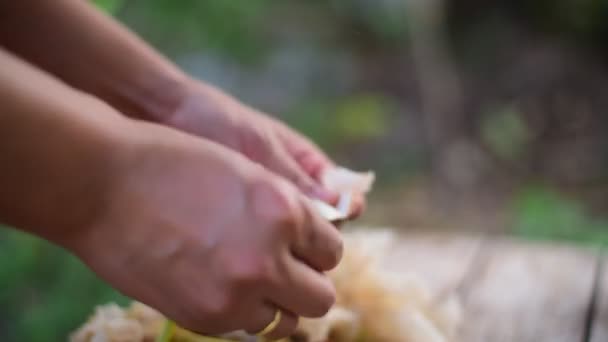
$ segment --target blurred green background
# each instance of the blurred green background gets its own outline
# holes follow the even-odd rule
[[[321,1],[269,0],[247,1],[207,0],[96,0],[95,4],[120,20],[193,75],[217,85],[251,105],[281,118],[313,139],[339,162],[354,169],[375,169],[379,180],[361,224],[416,230],[442,230],[513,235],[528,239],[557,240],[588,245],[603,245],[608,239],[608,114],[608,2],[600,0],[331,0]],[[39,239],[4,228],[0,232],[0,341],[61,341],[88,316],[94,306],[110,301],[127,302],[66,252]]]

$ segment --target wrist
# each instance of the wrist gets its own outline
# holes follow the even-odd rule
[[[239,144],[234,133],[240,131],[243,124],[242,115],[244,111],[243,106],[238,101],[216,87],[194,79],[187,79],[180,86],[180,100],[172,110],[166,113],[159,123],[197,136],[203,137],[230,147],[236,148]]]
[[[111,205],[116,188],[120,186],[120,181],[129,166],[135,148],[134,139],[139,133],[139,122],[128,119],[116,112],[104,103],[93,100],[89,107],[94,112],[97,122],[91,122],[91,129],[79,148],[77,154],[83,157],[72,164],[63,184],[54,186],[64,188],[65,195],[54,210],[56,216],[50,219],[47,230],[40,235],[69,249],[75,251],[85,235],[89,235],[106,214]]]

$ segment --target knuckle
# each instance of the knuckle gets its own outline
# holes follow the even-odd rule
[[[251,159],[256,160],[260,160],[264,162],[268,163],[268,159],[270,155],[271,147],[272,146],[269,137],[258,130],[254,129],[246,131],[248,134],[243,135],[242,151],[245,156]]]
[[[298,224],[297,205],[295,193],[291,187],[287,182],[277,178],[275,179],[260,181],[254,188],[254,204],[256,217],[270,226],[275,228],[290,229]]]
[[[307,194],[312,194],[314,193],[316,189],[316,185],[314,181],[308,176],[302,172],[293,172],[293,176],[291,178],[294,184],[302,191]]]
[[[204,301],[198,301],[198,305],[196,307],[195,313],[199,319],[208,321],[209,322],[223,322],[231,310],[231,297],[227,291],[222,291],[212,296],[205,296]]]
[[[251,257],[243,257],[231,263],[228,271],[232,284],[239,289],[244,286],[249,287],[257,285],[267,282],[272,272],[272,259],[260,256],[253,256]]]

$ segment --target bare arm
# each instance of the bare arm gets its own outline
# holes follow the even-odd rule
[[[239,152],[295,184],[306,194],[331,202],[336,202],[336,194],[325,189],[319,182],[320,175],[334,164],[323,151],[305,137],[281,123],[249,107],[210,85],[192,79],[121,24],[97,10],[85,0],[21,0],[0,2],[0,43],[29,61],[52,73],[73,86],[97,96],[127,115],[157,122],[212,140]],[[365,201],[363,195],[356,195],[351,215],[355,217],[363,211]]]
[[[27,60],[52,73],[73,86],[97,96],[128,115],[158,121],[173,111],[183,96],[183,82],[186,77],[181,71],[126,28],[116,21],[96,9],[87,0],[21,0],[19,1],[3,1],[0,5],[0,44]]]
[[[2,106],[0,114],[0,188],[2,192],[0,199],[0,220],[7,223],[57,242],[79,227],[87,225],[97,210],[103,207],[104,197],[112,177],[113,169],[120,155],[117,132],[122,132],[127,120],[91,97],[75,90],[19,60],[0,48],[0,102]]]
[[[297,325],[298,316],[319,317],[327,312],[335,300],[335,292],[329,279],[322,273],[336,266],[342,253],[341,239],[334,227],[317,214],[312,206],[294,187],[236,153],[217,144],[158,125],[128,119],[97,99],[71,88],[0,49],[0,221],[64,246],[77,256],[102,278],[127,295],[154,307],[184,327],[203,334],[220,334],[236,330],[259,331],[271,321],[278,309],[284,309],[281,324],[268,336],[277,339],[290,335]]]

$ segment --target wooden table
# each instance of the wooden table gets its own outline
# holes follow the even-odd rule
[[[604,271],[602,254],[597,250],[581,248],[563,244],[532,242],[505,237],[459,236],[417,234],[401,234],[390,265],[391,270],[407,272],[414,271],[422,276],[438,291],[455,291],[461,299],[466,319],[460,331],[458,341],[467,342],[601,342],[608,341],[608,271]]]

